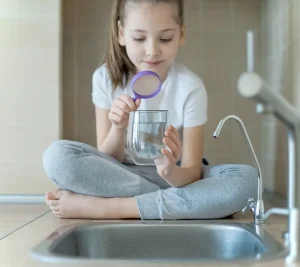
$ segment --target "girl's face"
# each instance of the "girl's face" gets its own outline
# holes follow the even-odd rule
[[[145,70],[151,70],[157,73],[163,81],[166,79],[169,67],[174,61],[177,55],[179,46],[184,43],[185,35],[185,28],[178,25],[176,18],[178,12],[176,4],[164,3],[158,3],[154,4],[148,3],[128,3],[126,9],[126,16],[123,28],[119,23],[119,41],[120,45],[125,46],[129,58],[135,66],[137,72]]]

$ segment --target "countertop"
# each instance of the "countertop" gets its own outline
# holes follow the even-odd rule
[[[31,267],[54,266],[71,266],[67,264],[52,264],[39,261],[31,257],[30,252],[31,248],[38,244],[42,240],[49,237],[54,234],[57,229],[65,231],[79,224],[83,224],[100,222],[96,220],[59,219],[49,211],[47,211],[35,220],[16,231],[0,241],[0,267],[18,267],[25,266]],[[282,243],[281,233],[287,229],[287,218],[283,216],[273,215],[264,226],[265,231],[266,231],[278,241]],[[243,262],[242,266],[270,266],[274,267],[279,266],[286,266],[283,258],[271,261]],[[180,263],[176,264],[168,264],[146,263],[142,264],[141,263],[135,264],[107,264],[103,265],[99,264],[93,266],[112,266],[110,267],[125,266],[184,266]],[[248,223],[252,221],[252,216],[249,212],[246,214],[236,214],[233,219],[225,219],[221,221],[229,222],[241,222]],[[217,266],[212,264],[183,264],[186,266]],[[241,263],[231,263],[229,264],[222,264],[218,263],[218,266],[241,266]],[[267,210],[271,206],[265,205]],[[300,262],[298,264],[292,266],[300,266]],[[76,264],[76,266],[82,266],[84,265]],[[106,220],[105,222],[110,222],[110,220]],[[128,220],[122,222],[128,222]]]

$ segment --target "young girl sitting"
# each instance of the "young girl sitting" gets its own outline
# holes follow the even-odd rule
[[[78,142],[63,140],[56,141],[49,146],[43,157],[44,168],[49,178],[58,186],[59,190],[46,193],[46,201],[53,213],[62,218],[118,219],[127,218],[156,219],[205,219],[222,218],[240,211],[247,203],[248,198],[256,197],[258,173],[255,168],[245,165],[225,165],[209,166],[202,164],[203,156],[203,139],[204,125],[207,120],[207,94],[202,80],[194,73],[184,66],[175,62],[179,47],[183,45],[185,40],[185,29],[183,15],[183,0],[116,0],[113,7],[108,50],[106,56],[105,63],[94,72],[92,97],[96,110],[97,148]],[[164,161],[156,161],[156,166],[138,166],[133,163],[128,155],[125,144],[129,113],[138,110],[169,110],[171,126],[166,130],[163,142],[169,149],[161,149]],[[132,76],[142,70],[151,70],[157,73],[163,83],[160,93],[153,98],[133,101],[130,83]]]

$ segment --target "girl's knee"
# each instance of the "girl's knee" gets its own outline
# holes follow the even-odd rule
[[[58,176],[60,176],[59,174],[65,171],[66,165],[67,165],[69,161],[68,159],[70,154],[70,150],[69,145],[70,145],[70,141],[64,140],[57,140],[52,143],[45,151],[43,155],[43,166],[46,173],[48,177],[52,178],[52,179]]]
[[[256,168],[252,166],[248,165],[237,165],[239,169],[243,170],[244,172],[250,174],[248,175],[256,176],[257,178],[258,173]]]
[[[226,186],[227,186],[227,195],[223,198],[229,203],[237,208],[236,211],[240,210],[245,207],[249,198],[257,199],[258,179],[258,171],[255,167],[248,165],[235,165],[235,170],[231,172],[230,176],[232,176],[225,180],[229,181]]]
[[[246,178],[249,182],[256,183],[257,185],[258,177],[258,170],[252,166],[248,165],[239,165],[238,173],[239,171],[240,175],[240,176],[244,177],[245,180]]]
[[[258,170],[252,166],[248,165],[238,164],[233,165],[229,164],[227,165],[223,165],[221,169],[220,170],[220,177],[223,174],[229,178],[236,177],[240,179],[246,179],[252,181],[257,181],[258,177]]]

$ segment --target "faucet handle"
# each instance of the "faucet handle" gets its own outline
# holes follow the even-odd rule
[[[249,198],[246,206],[243,208],[242,213],[243,214],[245,214],[249,208],[253,211],[251,212],[254,212],[256,206],[256,202],[255,202],[254,198]]]

